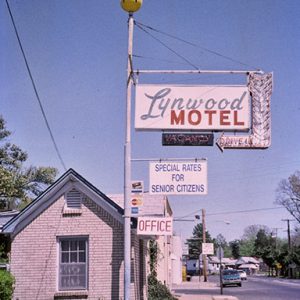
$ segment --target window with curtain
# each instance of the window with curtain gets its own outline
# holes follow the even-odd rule
[[[72,238],[59,238],[59,290],[74,290],[87,289],[88,267],[88,239],[81,237],[76,237]]]

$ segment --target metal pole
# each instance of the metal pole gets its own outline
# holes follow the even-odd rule
[[[222,251],[220,248],[220,266],[219,270],[220,280],[220,294],[223,295],[223,289],[222,274],[222,256],[221,252],[222,254],[221,250]]]
[[[130,207],[131,185],[131,121],[131,98],[132,76],[132,52],[133,30],[134,21],[133,19],[133,15],[129,12],[128,27],[128,53],[127,76],[127,91],[126,114],[126,128],[124,156],[124,223],[124,300],[130,300],[131,263],[131,216]]]
[[[248,75],[249,73],[264,74],[264,72],[260,70],[134,70],[134,73],[139,74],[244,74]]]
[[[205,216],[205,209],[202,209],[202,223],[203,243],[206,243],[206,233]],[[206,259],[206,255],[204,254],[202,254],[203,264],[203,268],[204,282],[207,282],[207,276]]]

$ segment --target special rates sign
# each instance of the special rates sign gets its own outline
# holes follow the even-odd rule
[[[180,195],[207,195],[207,160],[200,160],[198,161],[176,162],[151,162],[149,167],[150,173],[150,182],[149,193],[152,194]]]

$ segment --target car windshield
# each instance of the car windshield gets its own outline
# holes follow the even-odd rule
[[[235,270],[224,270],[223,273],[223,275],[235,275],[239,273]]]

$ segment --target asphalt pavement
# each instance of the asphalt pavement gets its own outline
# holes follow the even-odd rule
[[[205,282],[203,277],[199,278],[198,276],[193,276],[190,281],[183,282],[178,285],[174,285],[172,290],[175,297],[179,300],[238,300],[238,298],[229,295],[225,295],[221,296],[218,292],[219,287],[217,283],[209,281]]]

